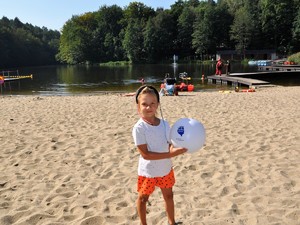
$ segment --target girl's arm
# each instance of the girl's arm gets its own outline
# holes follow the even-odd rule
[[[143,158],[147,160],[157,160],[169,158],[177,156],[186,152],[188,150],[185,148],[174,148],[171,144],[168,152],[161,153],[148,151],[147,144],[142,144],[144,145],[138,145],[137,148]]]

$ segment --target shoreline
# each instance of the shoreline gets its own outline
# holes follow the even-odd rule
[[[45,91],[37,92],[39,91],[28,93],[30,94],[17,94],[11,93],[13,94],[7,93],[0,93],[0,97],[6,97],[31,96],[38,96],[42,97],[53,96],[87,96],[108,95],[121,95],[131,93],[135,92],[133,91],[135,90],[131,91],[94,91],[88,92],[84,91],[80,92],[68,92],[64,93],[60,92],[54,92],[49,94],[45,94],[44,95]],[[179,95],[184,95],[187,93],[196,93],[211,92],[226,91],[230,91],[234,92],[234,87],[232,86],[225,85],[221,86],[212,88],[199,89],[195,91],[190,92],[184,91],[179,92]],[[272,85],[268,86],[263,86],[259,87],[259,86],[254,88],[255,90],[259,90],[272,88],[281,87],[288,87],[286,88],[293,87],[300,87],[298,86],[287,86],[275,85]],[[242,89],[248,89],[250,88],[244,87],[239,88]],[[159,91],[159,88],[157,84],[156,86],[155,86]],[[153,84],[148,84],[151,85]]]

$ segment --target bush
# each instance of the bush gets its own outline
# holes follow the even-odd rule
[[[297,64],[300,64],[300,52],[296,53],[288,57],[288,61],[293,62]]]
[[[110,62],[103,63],[99,63],[100,66],[124,66],[131,65],[132,63],[128,61],[118,61],[114,62],[110,61]]]

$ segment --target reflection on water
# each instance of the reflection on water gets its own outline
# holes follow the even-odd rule
[[[2,94],[19,94],[26,95],[30,94],[53,95],[59,95],[82,94],[104,92],[131,92],[136,90],[141,84],[140,80],[143,78],[149,83],[159,88],[160,85],[167,73],[178,79],[178,74],[186,71],[191,78],[191,83],[195,84],[195,90],[199,91],[215,89],[231,89],[231,86],[220,86],[212,84],[208,84],[206,80],[203,83],[201,79],[203,73],[206,77],[215,73],[215,64],[179,64],[175,65],[171,63],[170,64],[150,65],[116,66],[101,66],[71,65],[18,68],[20,75],[25,74],[34,74],[34,80],[23,80],[20,82],[14,82],[9,85],[7,84],[3,87]],[[299,74],[296,76],[287,78],[281,76],[270,82],[279,85],[300,85]],[[251,72],[256,71],[256,67],[252,67],[247,65],[236,64],[232,64],[232,72]]]

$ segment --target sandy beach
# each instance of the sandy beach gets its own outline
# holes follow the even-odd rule
[[[133,95],[125,97],[118,94],[102,94],[100,95],[68,96],[0,96],[0,225],[91,225],[114,224],[139,225],[139,219],[135,205],[137,195],[136,188],[138,157],[131,134],[132,128],[138,117]],[[187,117],[199,120],[205,127],[207,135],[206,144],[202,150],[192,154],[185,154],[173,159],[176,182],[174,189],[175,208],[177,221],[185,225],[300,225],[300,87],[272,87],[259,89],[252,93],[221,93],[217,91],[206,92],[180,93],[180,96],[162,97],[161,104],[164,118],[172,125],[179,119]],[[157,189],[149,200],[147,217],[149,225],[167,225],[167,219],[161,192]]]

